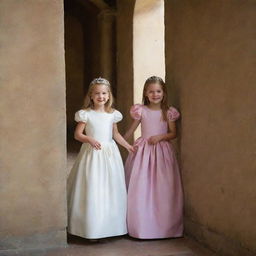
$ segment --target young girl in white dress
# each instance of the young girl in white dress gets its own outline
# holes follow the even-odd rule
[[[127,233],[126,220],[127,199],[123,164],[120,153],[114,139],[121,145],[125,147],[129,152],[134,151],[133,147],[125,141],[123,137],[119,134],[116,123],[122,119],[122,115],[119,111],[112,109],[113,97],[111,91],[109,82],[105,79],[101,78],[96,78],[91,83],[85,99],[84,109],[78,111],[75,115],[75,119],[78,123],[75,130],[75,139],[83,143],[77,158],[68,179],[68,233],[89,239],[97,239],[107,237],[123,235]]]

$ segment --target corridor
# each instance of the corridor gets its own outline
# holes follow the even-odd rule
[[[212,0],[206,1],[188,0],[0,0],[1,87],[1,144],[0,199],[1,203],[0,226],[0,256],[155,256],[256,256],[256,206],[255,202],[256,194],[256,132],[251,128],[256,126],[255,90],[256,76],[255,68],[256,52],[256,0]],[[74,113],[81,108],[90,82],[94,77],[104,77],[110,81],[115,99],[115,108],[125,116],[117,127],[123,135],[132,122],[128,111],[133,104],[140,103],[145,80],[152,75],[164,77],[169,97],[169,105],[179,110],[181,117],[177,123],[177,138],[175,142],[184,191],[184,211],[185,237],[177,239],[153,240],[135,240],[127,236],[103,239],[95,243],[78,237],[66,237],[67,219],[67,177],[80,146],[73,139],[75,125]],[[67,139],[72,138],[71,146]],[[121,149],[124,160],[125,152]]]

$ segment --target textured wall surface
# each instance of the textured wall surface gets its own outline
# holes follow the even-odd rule
[[[256,135],[254,127],[256,126],[256,91],[255,87],[256,81],[255,63],[256,57],[256,2],[251,0],[239,1],[231,0],[227,1],[215,0],[206,1],[200,0],[190,0],[184,1],[166,0],[166,48],[167,82],[172,86],[170,90],[173,99],[179,106],[182,113],[180,151],[181,149],[181,163],[185,193],[186,232],[198,239],[223,255],[255,255],[256,251],[256,206],[255,202],[256,196]]]
[[[66,160],[65,137],[66,130],[65,117],[65,88],[63,4],[61,0],[1,0],[0,5],[0,39],[1,47],[0,54],[1,64],[0,68],[1,76],[1,98],[0,102],[1,136],[0,153],[1,157],[0,188],[1,201],[0,230],[0,250],[26,248],[47,247],[64,245],[66,241],[66,194],[65,190],[66,178]]]

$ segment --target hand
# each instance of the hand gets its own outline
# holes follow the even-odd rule
[[[148,140],[148,142],[149,144],[154,145],[161,141],[162,137],[161,135],[154,135],[156,136],[151,136]]]
[[[97,150],[101,150],[101,144],[97,141],[92,138],[90,138],[89,141],[88,141],[91,146]]]
[[[136,147],[129,145],[128,145],[126,149],[127,149],[129,153],[135,153],[137,151],[137,147]]]

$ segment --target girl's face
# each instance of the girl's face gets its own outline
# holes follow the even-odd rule
[[[161,85],[157,83],[152,83],[150,84],[149,84],[146,90],[145,96],[146,96],[151,104],[160,104],[162,102],[163,98],[164,95],[163,90]]]
[[[99,107],[100,107],[106,104],[109,99],[109,91],[107,86],[103,84],[98,84],[100,85],[96,85],[91,94],[91,98],[94,104],[94,106]]]

